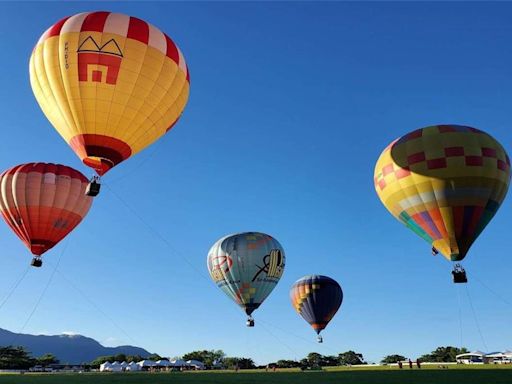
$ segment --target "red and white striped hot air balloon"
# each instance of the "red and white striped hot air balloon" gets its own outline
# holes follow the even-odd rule
[[[34,255],[32,265],[38,267],[42,265],[40,256],[53,247],[73,230],[83,219],[91,207],[92,198],[84,194],[89,180],[79,171],[65,165],[41,163],[28,163],[15,166],[3,172],[0,176],[0,212],[8,225]]]

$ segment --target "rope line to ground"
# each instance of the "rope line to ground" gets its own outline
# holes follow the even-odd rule
[[[459,327],[459,338],[460,336],[459,344],[459,348],[463,348],[463,330],[462,309],[462,304],[461,300],[460,287],[457,285],[459,284],[455,284],[454,283],[457,296],[458,307]]]
[[[159,144],[161,140],[156,140],[158,141],[153,144],[153,150],[139,161],[138,164],[134,165],[131,169],[120,175],[116,178],[112,180],[110,180],[110,183],[116,183],[120,181],[133,174],[141,168],[144,164],[155,156],[157,152],[159,152],[161,146],[157,145]]]
[[[15,345],[14,344],[29,323],[38,308],[48,289],[56,273],[58,265],[59,265],[61,260],[67,249],[70,240],[66,241],[66,242],[57,262],[47,282],[40,295],[24,323],[12,340],[11,345]]]
[[[55,270],[56,274],[57,273],[77,292],[97,311],[105,318],[109,321],[134,344],[138,346],[138,342],[115,321],[94,302],[90,297],[73,282],[68,278],[60,271],[58,270],[56,265]]]
[[[286,329],[283,328],[275,325],[266,321],[260,319],[259,318],[258,323],[263,323],[276,329],[284,333],[285,334],[292,336],[305,342],[311,344],[313,344],[318,347],[319,345],[320,344],[314,341],[295,334]],[[322,348],[330,350],[330,351],[335,353],[339,353],[340,352],[336,350],[323,344],[322,343]]]
[[[277,341],[280,343],[293,353],[295,360],[297,360],[297,355],[298,357],[297,351],[292,348],[286,343],[283,341],[266,327],[262,324],[259,325],[271,336]],[[262,322],[261,319],[260,322]]]
[[[488,350],[488,348],[481,329],[477,316],[472,300],[470,294],[470,293],[468,288],[466,284],[466,291],[467,295],[470,305],[472,311],[476,326],[480,336],[482,342],[485,348],[485,350]]]
[[[180,252],[162,235],[152,226],[134,209],[118,194],[107,184],[104,184],[113,195],[151,232],[163,242],[173,253],[184,261],[194,271],[204,279],[208,281],[211,285],[211,279],[203,272],[199,269],[184,255]]]
[[[476,279],[480,284],[504,303],[511,307],[512,307],[512,303],[506,299],[486,284],[477,276],[472,273],[471,276],[471,277]]]
[[[0,310],[5,305],[21,283],[25,278],[27,275],[30,269],[30,265],[27,265],[26,269],[23,272],[16,282],[13,285],[0,304]]]

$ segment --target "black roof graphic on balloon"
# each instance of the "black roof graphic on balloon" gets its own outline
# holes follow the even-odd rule
[[[78,53],[83,52],[93,52],[98,53],[111,54],[117,56],[123,57],[122,51],[117,43],[114,39],[111,39],[104,44],[100,47],[96,41],[91,37],[93,36],[88,36],[79,46],[77,51]]]

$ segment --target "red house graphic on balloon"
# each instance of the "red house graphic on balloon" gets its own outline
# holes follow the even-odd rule
[[[79,81],[86,81],[100,82],[113,85],[116,84],[121,62],[123,57],[121,49],[113,38],[101,46],[89,35],[80,45],[77,51],[78,55],[78,71]],[[89,71],[89,66],[95,66]]]

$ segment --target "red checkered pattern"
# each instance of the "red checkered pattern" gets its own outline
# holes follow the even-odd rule
[[[446,168],[448,164],[447,158],[458,157],[465,157],[465,166],[484,166],[484,158],[491,158],[496,159],[496,165],[498,169],[504,172],[508,172],[510,168],[510,158],[504,153],[504,159],[498,158],[497,149],[482,147],[480,156],[470,155],[465,155],[465,149],[461,146],[455,147],[448,147],[444,149],[445,157],[431,159],[427,159],[425,151],[415,153],[411,155],[407,156],[407,166],[401,168],[392,163],[388,164],[382,168],[381,174],[374,179],[374,183],[379,186],[382,191],[387,185],[385,177],[393,173],[396,179],[400,179],[409,176],[411,172],[411,166],[416,166],[421,163],[426,163],[428,169],[431,170]]]
[[[422,137],[425,132],[433,129],[437,129],[437,133],[443,133],[464,132],[468,132],[485,134],[484,132],[475,128],[466,126],[454,125],[436,125],[438,126],[433,126],[419,129],[409,133],[405,135],[398,140],[400,143],[404,143],[408,141]]]
[[[379,186],[382,191],[387,185],[385,177],[391,174],[394,174],[395,179],[401,179],[410,175],[410,171],[408,167],[400,168],[396,166],[392,163],[390,163],[383,168],[381,174],[374,178],[374,183]]]
[[[407,159],[408,168],[413,165],[424,162],[426,161],[428,169],[435,169],[446,168],[448,164],[447,162],[447,158],[456,157],[465,157],[465,164],[468,166],[484,166],[484,158],[493,158],[497,160],[497,168],[506,172],[510,166],[510,159],[505,154],[505,159],[499,159],[497,153],[496,149],[481,147],[481,156],[469,155],[466,156],[464,147],[460,146],[461,147],[449,147],[444,149],[445,157],[431,159],[427,159],[426,151],[419,152],[408,156]]]

